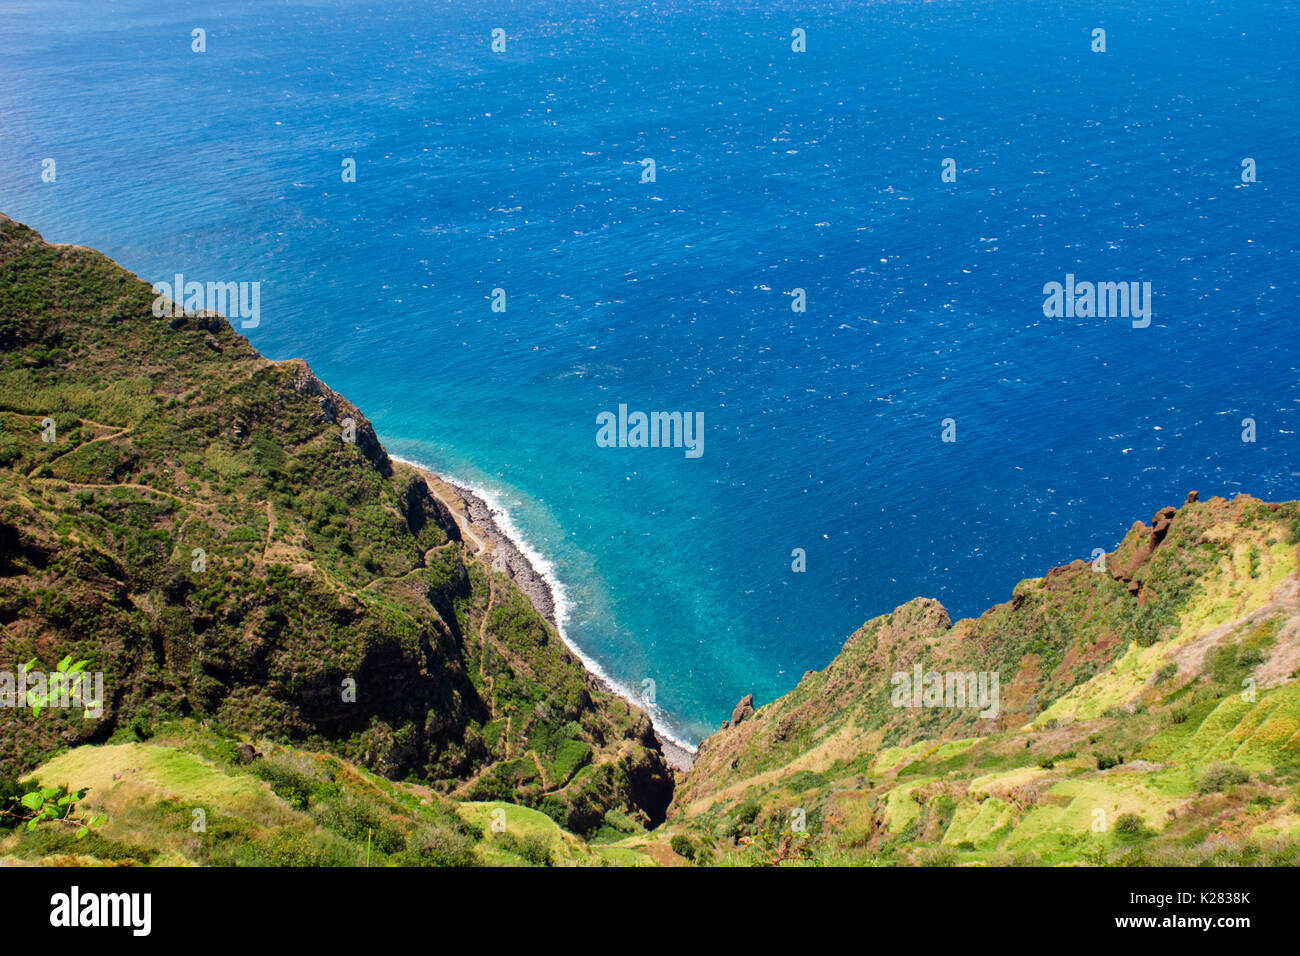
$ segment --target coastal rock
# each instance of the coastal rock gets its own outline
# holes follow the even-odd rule
[[[798,729],[798,725],[796,721],[791,718],[787,717],[778,722],[773,732],[775,741],[782,742],[791,738]]]
[[[1188,493],[1185,504],[1196,503],[1199,499],[1198,492],[1194,490]]]
[[[886,653],[909,646],[915,633],[944,633],[952,627],[951,617],[942,603],[934,599],[917,597],[899,606],[881,619],[877,628],[868,636],[865,628],[858,631],[846,641],[845,647],[850,648],[865,640],[875,644]]]
[[[1099,567],[1081,559],[1014,585],[1013,599],[993,606],[978,617],[951,621],[937,602],[918,600],[866,622],[827,666],[763,708],[737,733],[717,732],[701,743],[694,768],[679,781],[669,819],[711,821],[718,805],[766,808],[797,794],[799,803],[847,808],[905,775],[903,770],[871,774],[871,756],[891,739],[924,755],[905,771],[913,782],[928,774],[933,782],[909,787],[913,806],[931,806],[942,797],[964,804],[973,817],[988,796],[1007,802],[1023,814],[1054,813],[1048,790],[1062,774],[1092,775],[1096,766],[1118,776],[1160,773],[1165,765],[1157,760],[1132,760],[1132,741],[1150,738],[1147,705],[1183,707],[1181,690],[1198,684],[1213,686],[1223,658],[1235,659],[1237,639],[1268,621],[1277,643],[1250,663],[1259,686],[1272,681],[1277,696],[1240,710],[1233,687],[1222,684],[1216,693],[1232,705],[1233,749],[1250,739],[1265,740],[1282,694],[1291,693],[1300,652],[1300,578],[1293,547],[1269,553],[1267,542],[1291,538],[1300,503],[1281,503],[1274,513],[1258,500],[1243,495],[1230,502],[1218,496],[1178,510],[1160,509],[1150,526],[1136,521]],[[986,719],[972,701],[928,710],[923,721],[895,690],[914,667],[941,674],[1000,671],[996,714]],[[969,752],[952,763],[937,743],[991,733],[1000,741],[1015,735],[1029,762],[1055,771],[1045,779],[1007,781],[993,793],[978,755]],[[1098,712],[1077,708],[1077,690],[1095,680],[1118,692],[1106,702],[1106,724],[1085,727]],[[878,809],[869,819],[864,806],[861,857],[869,860],[882,841],[895,838]],[[1172,679],[1132,680],[1130,648],[1145,645]],[[1059,762],[1067,739],[1098,747],[1077,771]],[[947,821],[918,818],[917,845],[942,842]],[[1210,743],[1187,760],[1209,767],[1223,755],[1212,745],[1225,731],[1210,720]],[[1223,554],[1241,555],[1249,547],[1257,550],[1249,571]],[[1196,601],[1196,594],[1234,595],[1227,605]],[[1201,805],[1191,786],[1179,813]],[[1245,828],[1259,825],[1240,800]],[[1011,635],[1041,644],[1009,643]],[[1261,579],[1282,583],[1261,587],[1250,582]],[[1051,719],[1039,719],[1060,701]],[[1198,766],[1185,779],[1200,779]]]
[[[203,310],[193,314],[197,328],[206,332],[219,333],[230,327],[226,319],[220,313]]]
[[[354,405],[324,385],[314,374],[306,362],[300,359],[293,359],[284,363],[291,371],[291,383],[294,390],[303,395],[317,399],[321,411],[320,422],[335,424],[350,417],[356,424],[356,445],[384,477],[392,477],[392,465],[371,424]]]
[[[733,726],[740,724],[746,718],[752,716],[755,712],[753,705],[753,694],[748,694],[739,701],[732,713],[731,722]]]
[[[1153,519],[1153,523],[1149,538],[1150,549],[1154,550],[1164,538],[1168,531],[1169,527],[1177,513],[1176,509],[1171,506],[1166,506],[1156,513]]]

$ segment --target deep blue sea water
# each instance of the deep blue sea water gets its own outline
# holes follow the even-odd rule
[[[857,625],[919,594],[940,598],[956,619],[1008,598],[1016,581],[1116,543],[1131,524],[1188,493],[1300,498],[1297,178],[1300,10],[1283,2],[741,2],[470,2],[92,3],[10,0],[0,8],[0,209],[54,240],[95,246],[146,278],[261,281],[262,324],[246,334],[270,358],[300,356],[371,418],[389,450],[496,493],[524,538],[549,560],[569,602],[566,636],[614,678],[635,689],[652,678],[662,721],[689,742],[712,730],[744,692],[766,702],[827,662]],[[1151,281],[1155,308],[1148,329],[1119,318],[1045,318],[1042,286],[1069,273],[1088,281]],[[704,412],[705,451],[597,448],[595,416],[618,407]],[[190,52],[191,28],[207,30],[207,53]],[[1090,52],[1092,28],[1107,29],[1107,53]],[[1242,158],[1257,160],[1258,183],[1241,183]],[[656,159],[657,182],[641,183],[641,158]],[[506,53],[489,50],[492,28],[507,30]],[[807,53],[790,51],[793,28],[807,30]],[[939,441],[943,418],[957,421],[957,442]],[[357,159],[358,182],[342,183],[340,164]],[[943,158],[956,159],[957,182],[940,181]],[[791,312],[792,289],[806,289],[807,312]],[[1242,418],[1257,420],[1257,442],[1242,442]],[[45,157],[57,159],[57,182],[40,181]],[[506,289],[507,312],[490,310],[492,289]],[[807,572],[791,571],[794,548],[806,549]]]

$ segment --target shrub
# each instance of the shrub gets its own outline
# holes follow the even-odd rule
[[[273,792],[297,810],[307,810],[312,791],[316,781],[297,768],[272,758],[259,760],[252,764],[253,773],[269,783]]]
[[[921,865],[927,867],[949,867],[956,866],[959,861],[957,851],[948,845],[924,853],[920,860]]]
[[[690,838],[683,834],[675,834],[670,841],[670,846],[673,852],[687,860],[694,861],[696,856],[696,849]]]
[[[1141,834],[1145,830],[1143,818],[1138,814],[1134,813],[1124,813],[1116,820],[1115,827],[1116,833],[1129,836]]]
[[[406,837],[395,824],[376,809],[351,796],[341,796],[326,801],[313,809],[313,817],[319,825],[363,846],[368,845],[380,853],[395,854],[406,848]],[[318,788],[317,797],[322,794]]]
[[[523,837],[518,837],[508,832],[498,836],[495,842],[503,849],[520,857],[529,865],[548,867],[553,865],[550,847],[547,841],[539,836],[531,834]]]
[[[274,831],[264,840],[254,842],[250,847],[251,862],[261,866],[286,867],[336,867],[361,865],[364,861],[364,846],[358,850],[332,834],[326,832],[308,833],[281,828]]]
[[[1094,756],[1097,760],[1097,764],[1098,770],[1107,770],[1124,763],[1124,758],[1122,754],[1113,756],[1094,751]]]
[[[66,854],[92,857],[98,860],[125,863],[149,863],[159,852],[150,848],[106,839],[92,830],[85,838],[79,840],[71,829],[40,827],[35,832],[23,832],[17,854],[28,859],[33,859]]]
[[[556,779],[560,781],[568,781],[575,772],[591,760],[592,752],[591,746],[580,740],[564,739],[558,746],[553,764]]]
[[[1113,865],[1125,867],[1148,867],[1153,865],[1144,845],[1138,845],[1127,850],[1113,861]]]
[[[1250,779],[1249,773],[1233,764],[1223,763],[1212,763],[1203,773],[1198,782],[1197,789],[1199,793],[1206,794],[1220,792],[1234,785],[1246,782]]]
[[[408,842],[407,849],[394,857],[394,861],[407,866],[444,867],[462,867],[477,866],[479,861],[473,851],[471,841],[467,836],[439,827],[417,833]]]
[[[957,802],[949,793],[942,793],[929,803],[929,810],[939,819],[945,821],[949,821],[957,809]]]
[[[1263,663],[1264,657],[1263,652],[1258,648],[1245,648],[1240,651],[1237,656],[1236,663],[1240,667],[1252,669]]]
[[[1075,758],[1078,754],[1073,750],[1061,752],[1040,762],[1039,766],[1045,769],[1053,769],[1057,761],[1063,761]]]
[[[147,741],[154,736],[154,732],[151,722],[142,714],[137,714],[132,720],[128,728],[131,735],[136,741]]]

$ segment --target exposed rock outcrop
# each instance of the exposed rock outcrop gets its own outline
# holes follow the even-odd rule
[[[737,704],[733,710],[731,718],[731,725],[736,726],[755,713],[755,709],[753,705],[753,694],[747,694]]]
[[[319,422],[342,425],[350,419],[355,429],[355,441],[358,447],[385,477],[392,476],[391,460],[379,441],[371,423],[353,404],[330,389],[316,377],[304,360],[293,359],[285,363],[292,371],[292,387],[300,394],[317,399],[321,412]]]

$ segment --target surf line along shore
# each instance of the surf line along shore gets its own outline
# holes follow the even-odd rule
[[[410,468],[423,478],[431,494],[446,507],[457,523],[466,544],[474,549],[477,556],[495,569],[509,576],[543,617],[563,636],[558,619],[555,595],[549,581],[534,565],[515,540],[503,530],[495,517],[499,513],[471,489],[451,481],[414,462],[390,454],[390,458]],[[655,733],[667,763],[675,769],[685,771],[693,764],[696,754],[670,738],[655,724],[651,715]],[[586,658],[565,640],[570,649],[584,665],[601,690],[620,696],[645,710],[644,704],[627,691],[614,685],[587,662]]]

